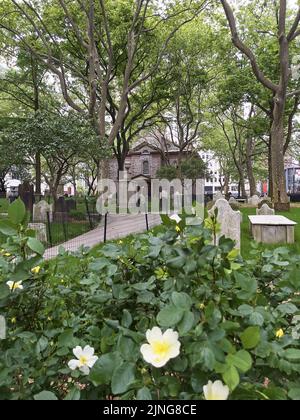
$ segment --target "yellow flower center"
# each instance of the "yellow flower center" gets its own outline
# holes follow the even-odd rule
[[[163,356],[167,353],[169,352],[171,346],[170,345],[170,344],[164,341],[157,341],[152,344],[152,347],[155,354],[159,356]]]
[[[82,355],[81,357],[80,355],[79,361],[81,366],[82,366],[86,365],[88,361],[87,357]]]

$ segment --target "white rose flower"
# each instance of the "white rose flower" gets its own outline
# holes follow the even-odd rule
[[[98,357],[94,355],[94,348],[93,348],[88,345],[83,348],[79,346],[77,346],[73,349],[73,353],[76,357],[78,359],[73,359],[68,362],[68,366],[71,370],[75,370],[77,367],[83,373],[87,375],[89,374],[90,370],[94,365],[98,359]]]
[[[174,215],[170,216],[170,219],[173,220],[178,224],[179,224],[182,219],[177,215],[179,214],[172,214]]]
[[[22,290],[23,288],[22,281],[15,282],[13,281],[9,281],[5,283],[7,284],[7,285],[11,291],[14,291],[18,289]]]
[[[229,395],[229,390],[228,386],[224,385],[221,380],[218,380],[212,383],[212,381],[208,381],[208,384],[203,387],[203,389],[204,395],[206,400],[227,400]]]
[[[178,340],[178,333],[171,329],[167,329],[163,334],[161,329],[157,327],[153,327],[151,330],[147,330],[146,335],[147,340],[149,344],[143,344],[140,349],[144,359],[146,362],[151,364],[155,367],[159,368],[165,365],[170,359],[178,356],[180,352],[180,343]]]

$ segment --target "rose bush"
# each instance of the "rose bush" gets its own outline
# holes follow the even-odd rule
[[[288,249],[263,250],[254,244],[251,259],[247,262],[242,259],[231,240],[222,238],[218,246],[213,245],[212,232],[216,232],[215,219],[207,220],[203,226],[185,226],[185,217],[178,221],[163,217],[164,227],[162,233],[141,235],[130,241],[106,244],[100,249],[92,252],[82,249],[72,256],[61,250],[60,255],[52,261],[42,261],[43,248],[28,228],[24,205],[18,200],[9,209],[10,220],[0,222],[0,232],[8,238],[1,246],[0,261],[0,315],[6,319],[6,338],[0,341],[0,399],[227,399],[300,399],[300,309],[300,259],[298,255],[290,255]]]

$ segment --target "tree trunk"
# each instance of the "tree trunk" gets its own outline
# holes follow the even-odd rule
[[[275,103],[273,117],[273,121],[271,129],[271,164],[272,186],[272,198],[274,202],[274,206],[275,210],[289,210],[290,206],[289,199],[287,194],[286,185],[284,165],[284,154],[283,150],[284,140],[284,121],[285,95],[278,93],[275,98]]]
[[[229,178],[226,174],[224,177],[224,195],[227,196],[229,192]]]
[[[253,171],[252,152],[253,154],[253,140],[250,136],[247,140],[246,145],[246,162],[247,176],[249,181],[250,191],[250,196],[257,194],[256,183]]]
[[[271,146],[271,135],[270,137],[268,147],[268,174],[269,178],[268,183],[268,194],[271,198],[273,201],[273,189],[272,172],[272,163]]]
[[[38,195],[41,196],[41,155],[38,151],[35,156],[35,160],[36,184],[35,192],[37,196]]]

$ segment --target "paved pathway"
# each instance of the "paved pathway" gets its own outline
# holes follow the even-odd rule
[[[145,215],[108,215],[107,236],[107,240],[118,239],[136,233],[140,233],[146,230],[146,224]],[[95,229],[57,246],[47,249],[44,255],[44,259],[50,259],[55,257],[58,253],[59,247],[62,246],[69,251],[76,251],[81,246],[92,247],[104,241],[104,226],[102,225]],[[161,220],[159,215],[148,215],[149,229],[160,224]]]

